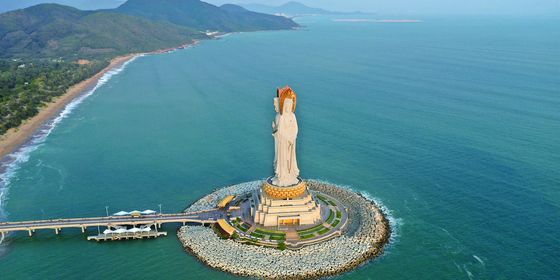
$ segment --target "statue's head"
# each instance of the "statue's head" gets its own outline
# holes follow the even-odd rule
[[[295,112],[297,101],[297,96],[295,92],[288,86],[287,86],[283,88],[279,88],[277,91],[277,97],[279,100],[279,104],[280,112],[285,112],[285,107],[286,100],[290,99],[291,100],[291,104],[286,107],[291,108],[292,112]]]
[[[294,104],[294,100],[290,98],[287,98],[284,100],[283,109],[282,113],[286,113],[293,112],[292,110]]]

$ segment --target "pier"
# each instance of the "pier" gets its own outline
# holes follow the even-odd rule
[[[152,232],[135,233],[131,233],[109,234],[101,234],[93,236],[89,236],[88,235],[87,240],[101,241],[113,241],[120,240],[137,239],[152,238],[156,238],[162,236],[167,236],[167,232],[155,231],[150,231]]]
[[[157,228],[161,228],[162,224],[173,223],[179,223],[183,225],[190,223],[202,224],[203,225],[216,223],[217,220],[225,218],[227,215],[225,209],[211,209],[211,210],[195,212],[170,214],[159,214],[135,216],[112,216],[100,217],[39,220],[12,222],[4,222],[0,223],[0,229],[1,241],[9,232],[26,231],[30,237],[37,230],[53,230],[55,234],[59,234],[64,228],[78,228],[84,233],[90,227],[96,227],[116,228],[126,226],[152,225]],[[165,234],[144,233],[136,236],[155,237],[165,235]],[[103,238],[99,236],[90,237],[89,240],[106,240],[109,238]],[[133,235],[127,236],[124,234],[121,239],[133,238]]]

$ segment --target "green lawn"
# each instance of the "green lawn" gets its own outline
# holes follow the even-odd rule
[[[272,235],[268,238],[271,240],[277,240],[284,241],[286,239],[285,236]]]
[[[331,224],[333,228],[337,226],[340,222],[340,220],[338,219],[336,220]]]
[[[310,234],[321,230],[325,228],[324,227],[322,224],[319,225],[309,229],[297,231],[300,236]]]
[[[327,221],[326,219],[326,223],[330,223],[329,224],[334,220],[334,215],[333,211],[329,209],[329,215]]]
[[[305,239],[309,239],[315,237],[315,234],[310,234],[306,235],[300,235],[300,239],[304,240]]]
[[[240,223],[242,224],[239,224],[240,229],[245,232],[250,228],[250,225],[244,223]]]
[[[257,228],[256,227],[255,232],[262,234],[271,235],[281,235],[285,236],[285,232],[281,231],[273,230],[269,230],[261,228]]]
[[[247,232],[250,227],[251,226],[247,224],[241,221],[241,223],[239,220],[235,220],[232,222],[235,227],[244,232]]]
[[[254,232],[249,235],[256,238],[262,239],[265,238],[263,237],[265,236]]]
[[[336,216],[339,220],[342,216],[342,213],[339,211],[336,212]]]

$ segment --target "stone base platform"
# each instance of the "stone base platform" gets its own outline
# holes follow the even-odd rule
[[[312,196],[307,190],[306,184],[300,179],[299,183],[295,185],[286,187],[280,187],[270,184],[270,178],[263,183],[262,189],[253,192],[253,196],[252,200],[254,206],[251,210],[251,215],[255,224],[267,227],[289,226],[312,225],[321,223],[321,209]]]

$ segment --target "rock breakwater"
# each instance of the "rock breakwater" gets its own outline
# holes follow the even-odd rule
[[[348,271],[381,254],[385,245],[388,243],[391,232],[388,220],[378,205],[353,191],[320,181],[307,181],[310,191],[321,192],[333,197],[344,204],[349,214],[350,225],[342,236],[322,243],[313,245],[297,250],[289,250],[281,251],[276,249],[243,244],[230,240],[221,239],[209,228],[198,226],[184,226],[178,231],[178,235],[184,247],[210,267],[241,276],[245,276],[270,279],[302,279],[317,278],[336,275]],[[215,202],[228,195],[240,195],[259,188],[262,181],[257,181],[241,184],[221,189],[201,199],[188,208],[187,211],[204,210],[213,207]]]

